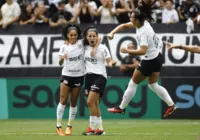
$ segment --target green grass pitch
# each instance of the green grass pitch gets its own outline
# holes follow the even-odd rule
[[[67,136],[61,137],[56,135],[55,130],[55,126],[56,120],[0,120],[0,140],[200,140],[200,120],[137,120],[132,119],[128,120],[103,120],[103,123],[106,134],[105,136],[84,136],[80,134],[88,127],[88,120],[75,120],[73,123],[73,133],[71,136]],[[67,120],[62,121],[65,127]]]

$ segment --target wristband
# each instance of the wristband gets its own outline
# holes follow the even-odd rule
[[[183,46],[181,45],[180,44],[179,49],[183,49]]]

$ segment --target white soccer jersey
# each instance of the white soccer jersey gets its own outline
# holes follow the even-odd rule
[[[162,48],[162,43],[161,39],[158,38],[155,33],[153,29],[149,23],[148,21],[145,21],[143,26],[138,29],[136,29],[136,34],[139,45],[139,46],[143,46],[143,45],[148,47],[147,50],[146,54],[143,57],[142,55],[142,59],[149,60],[153,59],[153,58],[157,57],[160,51],[161,46]]]
[[[107,78],[107,74],[106,70],[105,61],[107,58],[111,57],[110,54],[109,50],[108,49],[105,45],[101,44],[97,47],[97,49],[94,57],[91,57],[90,52],[92,51],[92,47],[88,46],[86,46],[85,51],[85,59],[86,73],[92,73],[102,75],[106,78]]]
[[[85,73],[84,56],[84,46],[82,45],[82,41],[80,40],[78,40],[75,44],[71,45],[73,44],[65,45],[61,46],[60,50],[59,55],[63,56],[66,52],[68,57],[68,58],[64,60],[64,64],[62,65],[64,65],[62,71],[62,75],[68,76],[75,77],[83,76]]]

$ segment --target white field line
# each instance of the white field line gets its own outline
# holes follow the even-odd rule
[[[142,133],[106,133],[105,135],[111,136],[114,135],[118,136],[121,135],[143,135],[152,136],[167,135],[177,136],[180,135],[188,135],[186,136],[191,135],[200,135],[197,133],[168,133],[170,132],[166,133],[148,133],[144,132]],[[37,133],[0,133],[0,137],[2,135],[58,135],[55,133],[51,133],[45,132],[47,133],[43,133],[37,132],[39,133],[35,132]],[[75,135],[82,135],[79,133],[73,133],[72,136]]]

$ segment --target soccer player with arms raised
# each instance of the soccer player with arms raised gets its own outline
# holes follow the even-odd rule
[[[134,72],[132,77],[124,94],[123,99],[120,105],[116,107],[107,109],[109,112],[118,113],[125,113],[125,109],[128,105],[129,103],[135,95],[137,88],[138,84],[147,78],[149,88],[157,94],[168,106],[168,108],[164,116],[165,117],[169,115],[174,112],[177,108],[177,106],[175,105],[166,89],[158,84],[157,82],[160,74],[160,70],[162,66],[163,62],[163,58],[162,55],[159,50],[163,44],[161,40],[157,37],[153,29],[150,24],[146,19],[151,20],[151,9],[147,7],[148,8],[136,9],[131,15],[130,20],[131,22],[123,24],[122,24],[118,26],[108,34],[108,39],[113,39],[115,33],[116,33],[122,30],[132,28],[136,28],[136,34],[138,41],[139,45],[139,49],[135,50],[130,50],[125,48],[121,48],[120,52],[125,53],[127,53],[131,55],[141,55],[142,57],[141,63],[140,63],[138,67]]]

